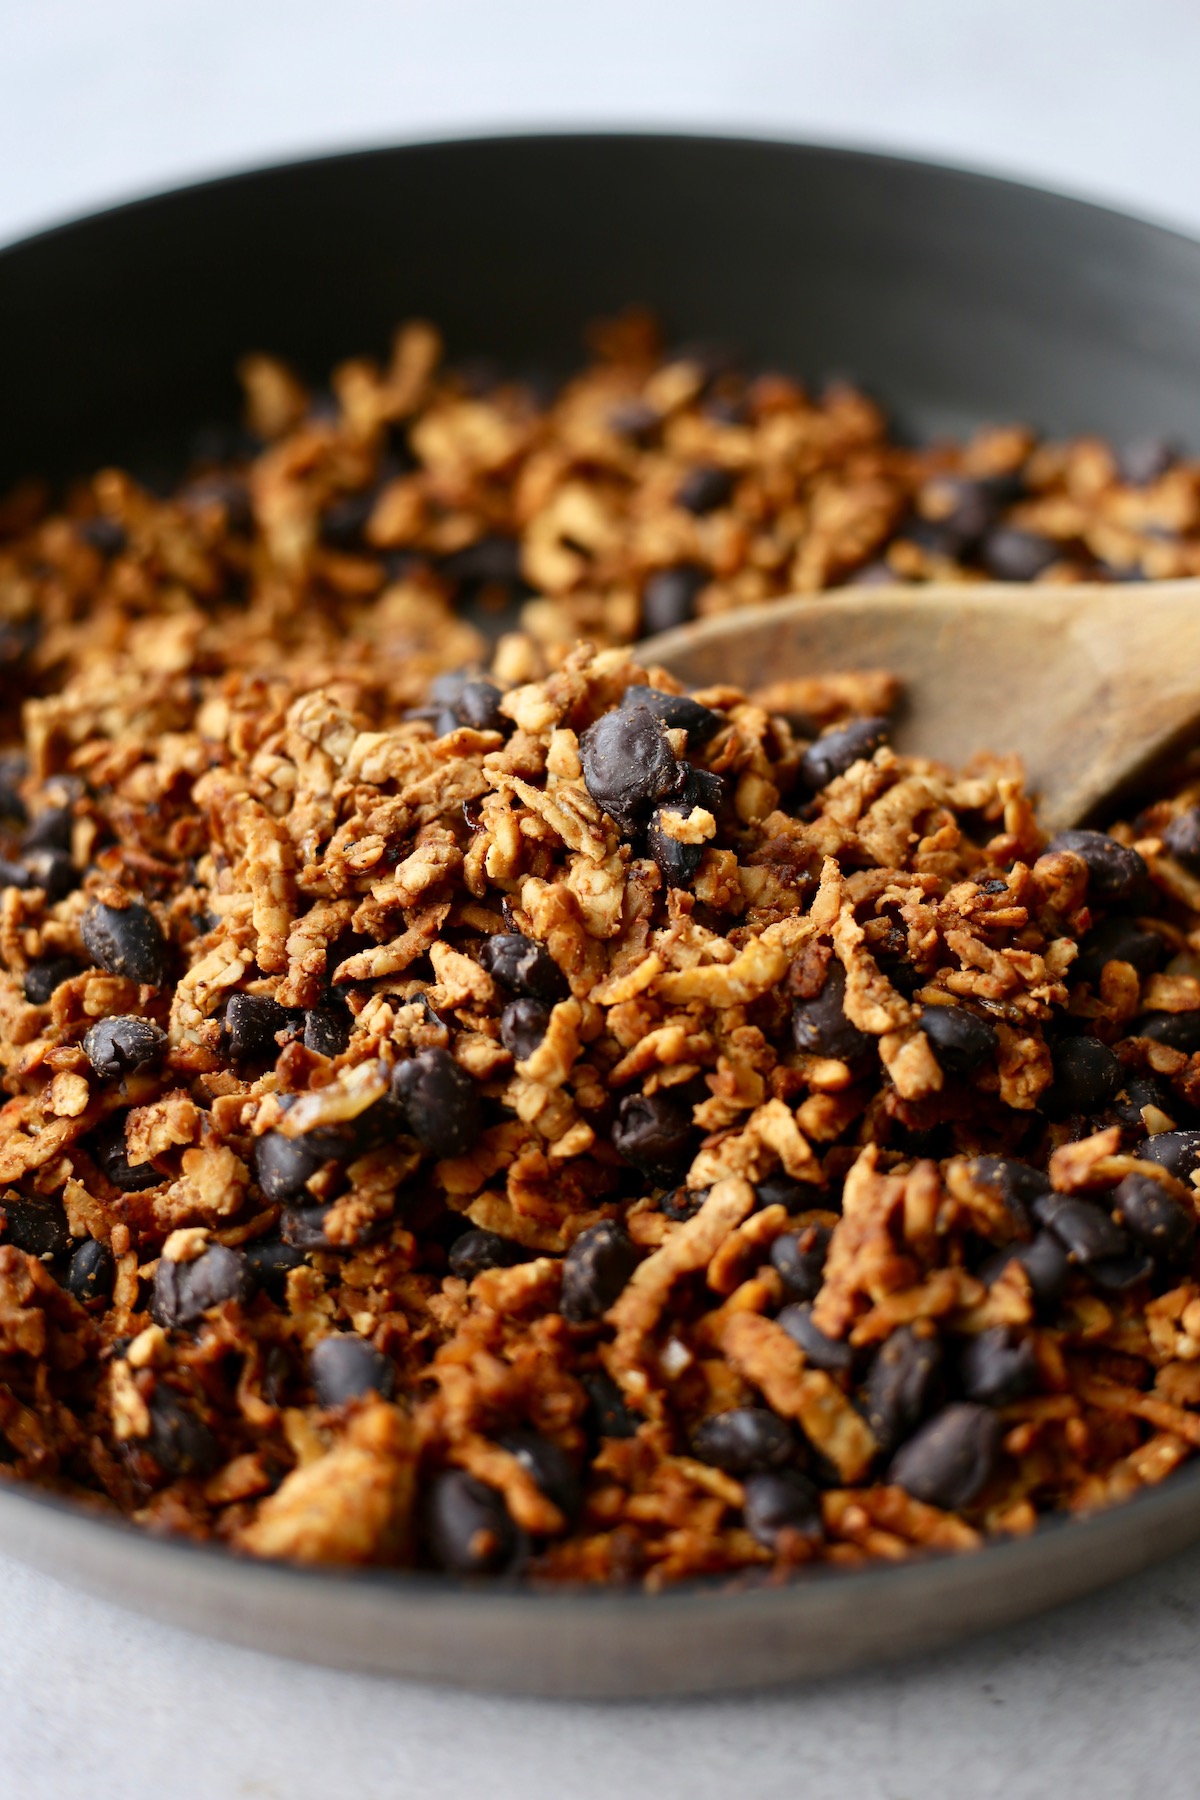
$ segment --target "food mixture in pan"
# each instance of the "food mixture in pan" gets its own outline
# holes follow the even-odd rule
[[[720,687],[688,695],[624,646],[641,632],[784,592],[893,577],[1077,579],[1200,573],[1200,471],[1160,447],[1040,446],[1018,427],[919,452],[892,442],[874,405],[846,387],[813,399],[780,376],[749,380],[712,353],[659,357],[643,320],[600,331],[595,364],[552,399],[476,369],[440,370],[433,330],[408,326],[386,368],[353,362],[315,399],[274,362],[246,363],[252,443],[212,447],[169,498],[107,470],[50,507],[31,484],[0,511],[0,815],[0,1428],[4,1475],[252,1555],[644,1585],[959,1549],[1122,1499],[1163,1478],[1200,1445],[1200,783],[1186,771],[1132,822],[1045,839],[1012,757],[953,772],[889,749],[887,675],[783,679],[759,697]],[[475,628],[520,606],[522,626],[489,650]]]

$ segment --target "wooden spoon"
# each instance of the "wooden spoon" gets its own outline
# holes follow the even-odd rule
[[[692,688],[730,683],[752,691],[789,678],[848,670],[891,671],[904,685],[892,739],[897,748],[960,767],[981,749],[1021,755],[1046,828],[1055,830],[1083,822],[1200,731],[1200,579],[1136,585],[998,585],[849,589],[830,595],[789,599],[724,613],[644,641],[638,659],[661,667]]]

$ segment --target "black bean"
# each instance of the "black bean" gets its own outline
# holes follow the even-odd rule
[[[429,699],[436,705],[449,711],[454,711],[465,687],[469,681],[476,678],[476,672],[465,667],[440,673],[433,678],[429,685]]]
[[[1059,1116],[1097,1113],[1104,1110],[1119,1090],[1123,1077],[1122,1065],[1111,1049],[1090,1036],[1063,1039],[1052,1050],[1054,1081],[1044,1101],[1045,1109]]]
[[[160,925],[148,908],[136,901],[122,910],[94,901],[81,921],[80,932],[84,946],[96,965],[108,972],[151,986],[161,986],[167,978],[168,946]]]
[[[777,1322],[804,1352],[807,1361],[811,1366],[830,1373],[846,1373],[853,1366],[854,1352],[850,1344],[829,1337],[814,1324],[811,1317],[812,1307],[807,1303],[793,1303],[784,1307],[778,1315]]]
[[[288,1350],[281,1344],[272,1344],[266,1354],[261,1385],[262,1395],[267,1404],[279,1409],[287,1403],[288,1391],[294,1373],[293,1360]]]
[[[1164,1081],[1151,1072],[1127,1072],[1122,1087],[1114,1099],[1111,1110],[1122,1124],[1139,1132],[1144,1131],[1143,1109],[1151,1106],[1171,1117],[1177,1108],[1174,1096]]]
[[[71,1240],[62,1203],[55,1199],[29,1198],[13,1198],[3,1201],[6,1239],[27,1254],[40,1259],[61,1254],[67,1249]]]
[[[725,715],[703,705],[689,696],[672,694],[640,684],[633,684],[625,690],[622,700],[622,708],[644,705],[669,728],[682,729],[687,732],[689,744],[702,744],[709,741],[727,722]]]
[[[498,709],[504,691],[491,681],[481,678],[465,683],[455,708],[458,718],[463,725],[479,731],[495,731],[506,735],[513,730],[513,722]]]
[[[1200,1011],[1174,1013],[1156,1012],[1143,1013],[1132,1021],[1127,1029],[1129,1036],[1149,1038],[1190,1055],[1200,1048]]]
[[[565,977],[545,946],[518,933],[501,933],[486,939],[479,952],[479,964],[497,981],[513,993],[539,1000],[549,1007],[568,997],[570,991]]]
[[[100,1020],[86,1032],[82,1047],[97,1075],[106,1080],[119,1080],[135,1070],[151,1065],[160,1058],[167,1044],[167,1034],[154,1021],[135,1015],[120,1015]]]
[[[732,471],[712,465],[701,465],[690,470],[677,489],[675,495],[676,504],[696,515],[704,515],[727,504],[733,493],[735,477]]]
[[[34,649],[40,637],[40,623],[35,617],[23,620],[0,622],[0,673],[10,674],[24,664]]]
[[[999,581],[1030,582],[1061,558],[1064,552],[1059,545],[1034,533],[1006,525],[1000,525],[986,533],[980,549],[981,559],[987,572]]]
[[[685,887],[690,884],[703,858],[705,843],[691,844],[680,842],[668,834],[663,823],[664,807],[655,810],[647,830],[647,848],[670,887]],[[721,778],[703,770],[688,769],[679,794],[668,803],[670,810],[686,818],[693,809],[699,807],[714,813],[720,809],[724,798],[724,785]]]
[[[337,1153],[330,1148],[330,1140],[325,1133],[312,1133],[291,1139],[278,1131],[269,1131],[255,1140],[254,1161],[256,1178],[265,1197],[272,1202],[287,1200],[301,1193],[312,1176]]]
[[[1029,1228],[1028,1206],[1040,1195],[1050,1191],[1051,1183],[1046,1173],[1018,1159],[1009,1157],[980,1156],[969,1161],[968,1170],[971,1180],[996,1191],[1012,1211],[1017,1234]]]
[[[233,534],[247,534],[255,522],[249,486],[244,477],[232,471],[214,470],[190,480],[180,496],[186,506],[193,510],[219,505],[224,511],[226,527]]]
[[[293,1009],[285,1009],[269,996],[238,993],[230,997],[224,1013],[224,1039],[230,1059],[236,1064],[273,1063],[280,1051],[277,1036],[288,1029],[297,1030],[302,1014]]]
[[[1001,1428],[994,1411],[974,1403],[954,1403],[938,1413],[898,1450],[890,1465],[887,1479],[920,1501],[953,1512],[971,1504],[993,1474],[1000,1452]]]
[[[313,1250],[346,1252],[353,1247],[347,1243],[331,1243],[326,1233],[326,1225],[330,1208],[328,1204],[313,1203],[283,1208],[279,1221],[281,1237],[286,1245],[303,1252]]]
[[[781,1171],[777,1171],[755,1183],[756,1211],[777,1204],[782,1205],[790,1212],[804,1211],[815,1203],[817,1191],[810,1184],[799,1182]]]
[[[214,1434],[192,1408],[160,1382],[148,1404],[151,1426],[147,1447],[165,1478],[170,1479],[211,1473],[220,1460],[220,1450]]]
[[[1034,1209],[1040,1223],[1052,1232],[1065,1247],[1071,1260],[1086,1267],[1094,1261],[1122,1256],[1129,1250],[1129,1240],[1125,1233],[1102,1207],[1084,1199],[1051,1194],[1043,1196],[1036,1202]]]
[[[287,1403],[295,1372],[292,1353],[283,1344],[275,1343],[267,1349],[263,1364],[260,1392],[267,1405],[274,1408],[283,1408]]]
[[[834,959],[829,965],[824,986],[816,998],[797,1002],[793,1012],[793,1037],[797,1050],[818,1056],[843,1061],[853,1066],[871,1055],[875,1047],[875,1040],[852,1024],[844,1014],[845,972],[841,963]]]
[[[1138,1153],[1140,1157],[1156,1162],[1183,1181],[1188,1182],[1193,1172],[1200,1164],[1200,1130],[1177,1130],[1150,1135],[1140,1147]]]
[[[1169,1267],[1177,1267],[1189,1261],[1195,1249],[1197,1233],[1197,1222],[1194,1212],[1166,1190],[1164,1186],[1152,1177],[1134,1173],[1123,1178],[1112,1195],[1114,1216],[1154,1258]]]
[[[953,519],[930,519],[915,515],[905,522],[901,540],[916,545],[930,556],[956,561],[962,556],[969,553],[969,540],[965,542]]]
[[[553,1441],[532,1430],[522,1429],[503,1433],[497,1440],[502,1447],[515,1457],[544,1496],[560,1509],[568,1525],[574,1522],[582,1509],[583,1493],[578,1474],[568,1455]]]
[[[771,1550],[778,1548],[786,1534],[794,1534],[812,1541],[820,1541],[824,1533],[818,1490],[807,1477],[795,1470],[781,1470],[750,1475],[744,1485],[744,1515],[747,1528],[758,1542]]]
[[[1028,491],[1026,478],[1022,469],[1016,468],[987,476],[975,478],[979,487],[992,496],[999,505],[1004,506],[1012,505],[1026,496]]]
[[[943,1356],[941,1343],[935,1334],[921,1335],[910,1325],[892,1332],[873,1356],[863,1387],[863,1411],[882,1452],[888,1454],[915,1429],[936,1400],[941,1383]]]
[[[354,550],[362,547],[364,530],[374,506],[377,495],[374,488],[341,497],[328,504],[320,518],[320,534],[324,543],[339,549]]]
[[[618,1386],[606,1372],[599,1370],[582,1374],[579,1379],[589,1399],[588,1424],[594,1438],[609,1437],[626,1440],[636,1434],[638,1419],[628,1408]]]
[[[685,814],[694,807],[701,807],[717,815],[725,801],[727,790],[726,781],[719,775],[704,769],[685,765],[683,777],[677,794],[671,797],[667,804],[671,808]],[[659,808],[655,817],[664,809]]]
[[[649,1096],[639,1094],[627,1096],[621,1103],[612,1130],[612,1143],[620,1156],[656,1184],[666,1186],[676,1181],[691,1158],[695,1136],[689,1114],[661,1093]]]
[[[750,411],[744,395],[716,393],[707,398],[703,408],[705,416],[720,424],[738,426],[744,425],[750,421]]]
[[[460,1470],[449,1470],[435,1477],[430,1489],[425,1527],[431,1556],[437,1566],[454,1574],[473,1575],[498,1572],[514,1557],[518,1546],[517,1534],[500,1492]]]
[[[418,709],[411,712],[406,716],[417,718],[428,718],[433,723],[436,734],[440,737],[456,731],[463,723],[458,712],[458,702],[457,697],[453,705],[445,705],[432,709]]]
[[[395,1371],[389,1359],[365,1339],[353,1332],[335,1332],[318,1341],[309,1355],[309,1374],[318,1403],[325,1408],[335,1408],[370,1392],[388,1398],[393,1390]]]
[[[896,1148],[902,1150],[909,1157],[929,1159],[939,1161],[951,1153],[953,1145],[953,1134],[945,1122],[921,1126],[914,1123],[906,1124],[898,1120],[894,1132]]]
[[[801,759],[800,774],[813,793],[818,793],[858,761],[870,758],[888,740],[889,726],[887,719],[882,717],[866,717],[828,730],[810,746]]]
[[[57,987],[80,972],[79,966],[72,957],[56,956],[32,963],[26,972],[23,987],[26,1000],[32,1005],[43,1005],[48,1003]]]
[[[618,403],[609,413],[607,420],[610,429],[618,435],[630,438],[642,448],[648,447],[655,439],[662,426],[663,418],[660,410],[637,398],[630,398]]]
[[[166,1179],[150,1162],[132,1164],[128,1161],[126,1134],[126,1113],[116,1113],[95,1131],[92,1141],[92,1152],[96,1162],[107,1178],[115,1187],[127,1192],[140,1192],[159,1185]]]
[[[445,576],[463,589],[474,590],[490,587],[517,588],[522,586],[521,544],[518,538],[491,533],[441,558],[440,569]]]
[[[74,1252],[67,1267],[65,1285],[70,1293],[82,1303],[86,1304],[94,1300],[106,1299],[111,1295],[115,1272],[114,1258],[108,1246],[94,1239],[88,1238],[83,1241]]]
[[[166,1328],[185,1328],[198,1322],[207,1310],[233,1300],[246,1304],[253,1294],[253,1274],[244,1256],[238,1251],[219,1244],[210,1244],[192,1261],[178,1262],[161,1255],[156,1269],[149,1309],[156,1322]]]
[[[542,1002],[528,998],[514,999],[503,1011],[500,1020],[501,1041],[517,1061],[521,1062],[530,1057],[542,1042],[550,1021],[550,1010]]]
[[[561,1300],[562,1315],[574,1324],[600,1317],[612,1305],[624,1288],[638,1262],[636,1249],[621,1225],[612,1221],[603,1221],[586,1229],[574,1240],[563,1261]]]
[[[1134,919],[1113,913],[1103,919],[1087,933],[1080,948],[1080,954],[1071,967],[1071,977],[1097,984],[1105,965],[1115,960],[1130,964],[1140,975],[1148,975],[1160,966],[1166,952],[1166,945],[1159,933],[1142,928]]]
[[[62,899],[78,887],[81,873],[67,851],[51,848],[41,848],[27,851],[22,859],[29,878],[28,885],[42,889],[51,903]]]
[[[590,797],[610,816],[625,835],[633,835],[641,828],[656,803],[679,791],[686,777],[686,767],[677,760],[661,720],[646,706],[634,706],[605,713],[581,735],[580,754],[585,784]]]
[[[103,515],[98,515],[92,518],[76,522],[75,531],[81,540],[104,556],[109,557],[122,553],[127,546],[128,540],[124,527],[116,520]]]
[[[479,1227],[467,1231],[456,1239],[448,1253],[449,1268],[454,1275],[468,1281],[488,1269],[513,1266],[526,1260],[529,1254],[524,1247],[494,1232]]]
[[[332,997],[317,1007],[309,1009],[305,1014],[303,1041],[306,1049],[332,1059],[343,1053],[349,1042],[353,1027],[353,1016],[346,1004]]]
[[[1172,857],[1191,873],[1200,875],[1200,808],[1192,807],[1173,817],[1161,835],[1164,847]]]
[[[684,1222],[697,1214],[708,1196],[709,1189],[692,1190],[686,1187],[678,1187],[660,1196],[657,1209],[666,1217],[675,1222]]]
[[[1118,450],[1116,459],[1119,478],[1127,485],[1141,487],[1152,485],[1173,466],[1177,455],[1175,448],[1169,441],[1159,438],[1144,438],[1133,441]]]
[[[857,588],[869,588],[890,587],[903,584],[903,579],[883,560],[873,560],[859,566],[846,578],[845,585]]]
[[[275,1302],[282,1302],[286,1294],[287,1277],[292,1269],[303,1266],[306,1262],[305,1252],[301,1248],[285,1243],[280,1236],[272,1235],[253,1240],[244,1247],[244,1255],[252,1278]]]
[[[20,792],[20,787],[28,772],[28,760],[21,749],[0,749],[0,814],[19,823],[25,821],[29,816]]]
[[[1002,509],[1002,499],[987,482],[963,477],[939,477],[934,485],[934,499],[950,503],[936,518],[911,521],[905,532],[928,548],[953,560],[959,560],[974,549],[987,531],[997,523]]]
[[[1040,1231],[1029,1244],[1017,1245],[998,1251],[986,1261],[980,1271],[981,1279],[991,1285],[1013,1261],[1017,1262],[1025,1272],[1036,1303],[1044,1309],[1052,1309],[1061,1297],[1069,1272],[1070,1266],[1066,1250],[1049,1231]]]
[[[918,1023],[933,1047],[935,1058],[944,1071],[951,1074],[969,1074],[995,1053],[998,1041],[994,1025],[960,1005],[947,1006],[937,1005],[924,1009]]]
[[[1119,905],[1134,899],[1145,885],[1148,873],[1145,862],[1138,852],[1121,844],[1103,832],[1085,829],[1071,829],[1060,832],[1052,838],[1047,848],[1048,853],[1070,852],[1080,857],[1088,867],[1089,889],[1096,898],[1107,905]]]
[[[1038,1365],[1032,1340],[1009,1327],[1001,1325],[987,1329],[966,1341],[960,1361],[960,1374],[963,1390],[969,1400],[1000,1406],[1008,1404],[1028,1392],[1037,1379]]]
[[[767,1408],[744,1406],[703,1418],[692,1431],[692,1452],[702,1461],[738,1477],[785,1467],[797,1453],[797,1441],[792,1426]]]
[[[20,841],[23,854],[35,850],[57,850],[68,853],[72,846],[74,814],[71,804],[47,806],[35,816],[22,832]]]
[[[642,591],[642,635],[647,636],[673,629],[688,623],[693,618],[698,595],[711,578],[710,571],[697,564],[683,563],[652,572],[645,580]]]
[[[482,1127],[481,1109],[475,1084],[447,1050],[435,1046],[397,1065],[392,1078],[392,1095],[403,1105],[410,1129],[425,1150],[438,1159],[457,1157],[470,1152]]]
[[[770,1260],[790,1294],[801,1300],[812,1301],[822,1285],[824,1267],[831,1235],[829,1228],[811,1225],[798,1232],[785,1234],[775,1239],[770,1252]]]
[[[1088,1266],[1088,1276],[1094,1285],[1106,1292],[1123,1293],[1148,1278],[1154,1271],[1154,1260],[1149,1253],[1135,1248],[1121,1257],[1098,1259]]]
[[[427,718],[440,739],[463,724],[459,714],[459,700],[469,678],[465,670],[454,670],[446,675],[440,675],[430,685],[431,706],[412,707],[405,717],[410,718]]]

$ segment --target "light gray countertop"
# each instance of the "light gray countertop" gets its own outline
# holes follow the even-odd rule
[[[1200,1734],[1195,1695],[1200,1645],[1200,1552],[1056,1615],[917,1663],[815,1686],[741,1698],[612,1705],[522,1701],[449,1693],[278,1661],[150,1624],[0,1559],[0,1792],[50,1800],[388,1800],[399,1794],[421,1800],[711,1800],[1072,1800],[1193,1799]]]
[[[17,0],[0,0],[0,238],[186,178],[320,149],[518,125],[660,125],[772,133],[899,148],[1012,172],[1200,228],[1200,113],[1193,94],[1200,53],[1200,7],[1186,0],[848,0],[504,0]],[[29,1800],[341,1800],[413,1795],[422,1800],[601,1800],[601,1796],[693,1800],[734,1792],[759,1800],[1043,1799],[1046,1795],[1118,1800],[1146,1788],[1161,1800],[1194,1795],[1200,1754],[1200,1552],[1141,1580],[1041,1621],[921,1663],[800,1691],[731,1700],[594,1707],[461,1696],[295,1666],[149,1624],[0,1558],[0,1791]]]

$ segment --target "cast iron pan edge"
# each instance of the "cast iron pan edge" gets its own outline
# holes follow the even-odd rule
[[[1200,245],[1164,228],[1000,179],[872,153],[738,139],[567,135],[469,140],[360,152],[237,175],[123,206],[0,250],[0,486],[34,470],[62,476],[116,461],[137,468],[178,462],[187,428],[236,413],[235,361],[249,348],[276,350],[318,381],[339,357],[384,349],[396,320],[417,312],[444,325],[452,354],[492,353],[509,366],[571,367],[585,321],[639,300],[659,307],[675,337],[731,341],[752,361],[816,379],[840,371],[877,383],[902,422],[924,433],[1022,417],[1051,432],[1098,431],[1117,440],[1158,433],[1200,446]]]
[[[998,179],[869,153],[745,140],[641,136],[535,136],[366,151],[222,179],[63,226],[0,252],[0,484],[36,467],[56,476],[116,460],[137,468],[178,464],[189,426],[235,413],[231,367],[246,347],[277,349],[318,380],[337,357],[383,346],[396,318],[420,312],[446,323],[452,352],[490,351],[512,365],[570,366],[584,320],[637,299],[657,305],[677,335],[733,340],[752,358],[813,377],[835,369],[874,378],[904,419],[925,432],[996,418],[1029,418],[1050,431],[1095,430],[1117,438],[1162,432],[1195,443],[1200,412],[1200,245],[1160,227]],[[699,1583],[664,1595],[461,1587],[434,1576],[299,1570],[152,1537],[34,1491],[0,1485],[0,1546],[64,1580],[173,1623],[309,1661],[516,1693],[609,1697],[716,1691],[834,1673],[1016,1620],[1141,1570],[1200,1536],[1200,1466],[1116,1509],[961,1557],[813,1576],[784,1587],[721,1591]]]
[[[301,1661],[481,1690],[538,1696],[623,1699],[747,1689],[827,1676],[942,1646],[966,1635],[1007,1625],[1140,1572],[1192,1542],[1200,1532],[1200,1467],[1191,1467],[1117,1507],[1082,1520],[1049,1522],[1036,1532],[971,1553],[853,1571],[821,1570],[784,1586],[720,1590],[697,1582],[659,1594],[583,1589],[538,1594],[499,1584],[468,1586],[431,1574],[307,1569],[238,1558],[219,1548],[163,1539],[40,1493],[0,1486],[0,1548],[62,1581],[171,1624]]]

